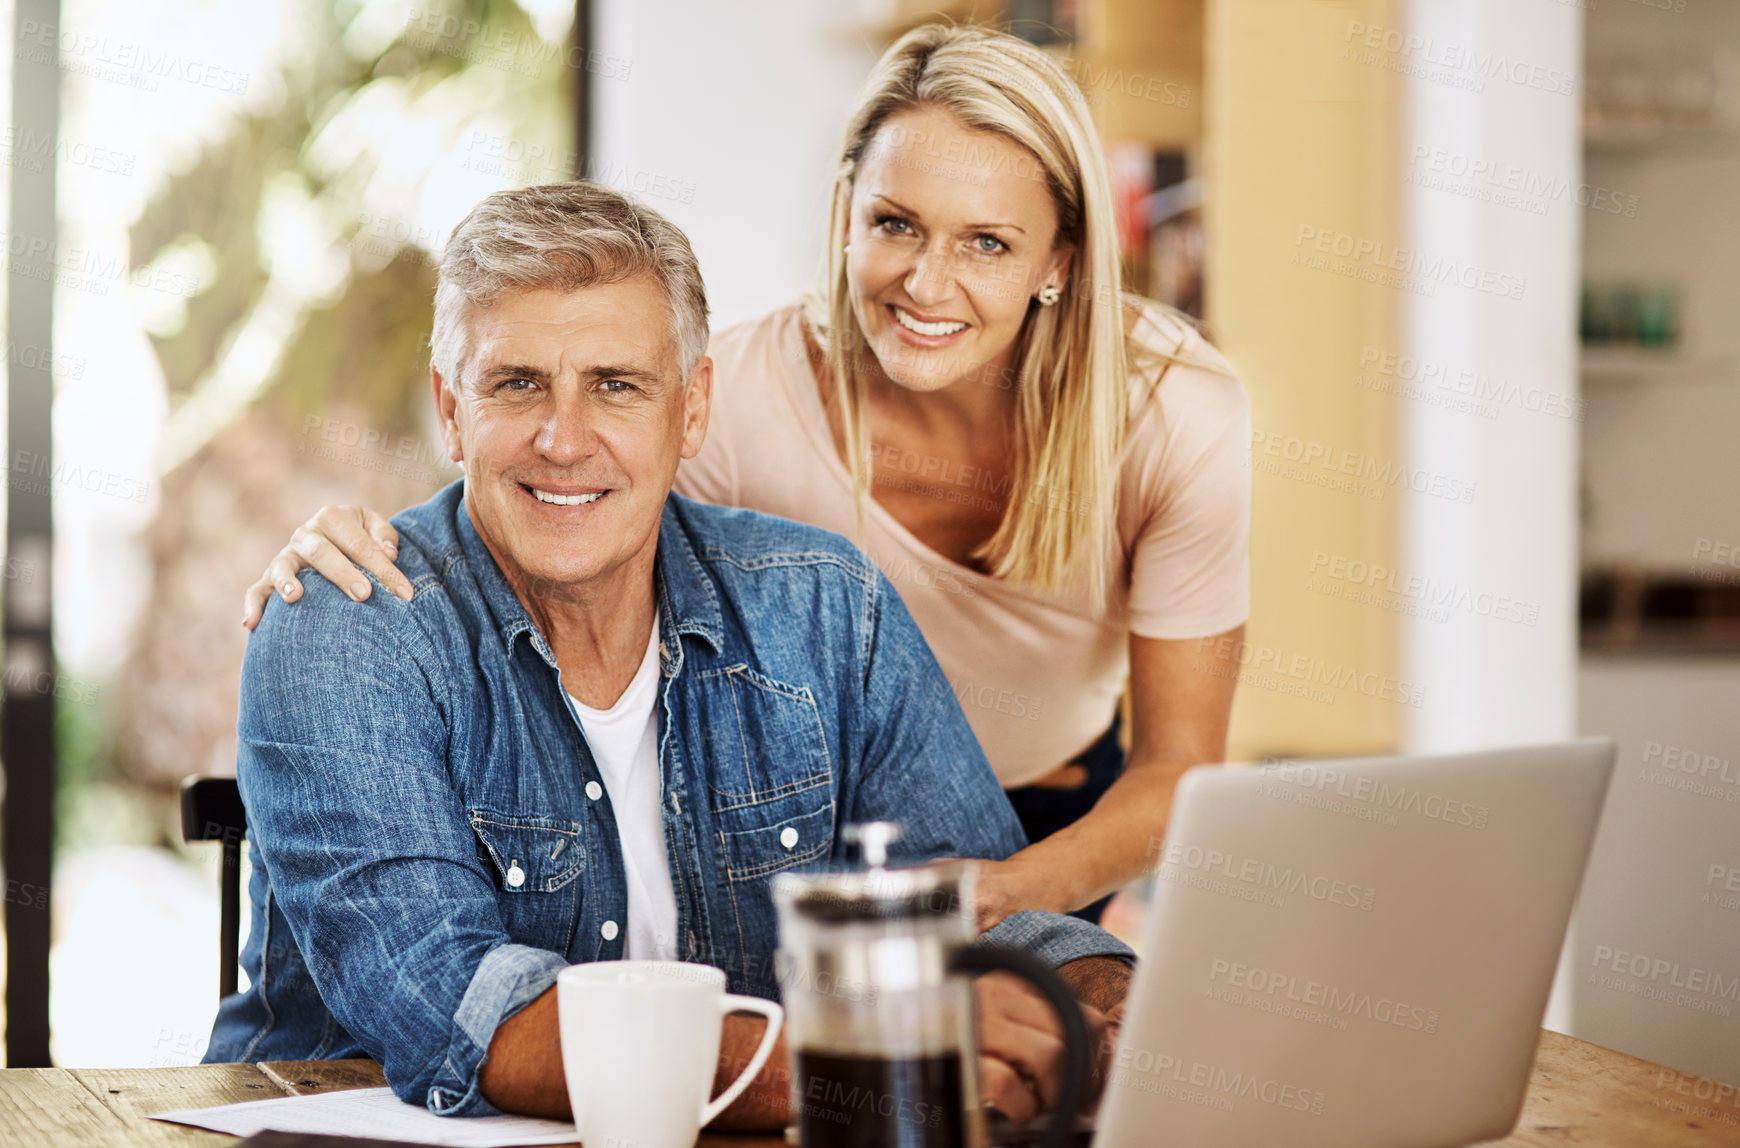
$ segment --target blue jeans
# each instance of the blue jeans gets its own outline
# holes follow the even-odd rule
[[[1075,788],[1057,788],[1029,785],[1005,791],[1030,842],[1037,842],[1074,823],[1091,809],[1122,773],[1126,758],[1119,742],[1121,715],[1115,715],[1107,731],[1071,763],[1085,767],[1088,777]],[[1107,896],[1070,915],[1097,924],[1111,897]]]

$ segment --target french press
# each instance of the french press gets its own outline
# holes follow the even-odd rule
[[[802,1148],[985,1148],[988,1133],[979,1094],[970,973],[1007,970],[1029,980],[1047,997],[1063,1023],[1067,1063],[1058,1104],[1040,1145],[1067,1145],[1089,1081],[1089,1036],[1072,994],[1053,971],[1025,952],[975,945],[975,863],[954,860],[911,868],[888,868],[888,848],[901,835],[898,823],[875,822],[845,827],[845,841],[858,847],[862,869],[776,876],[771,889],[779,915],[778,973],[782,987],[792,1071],[792,1111]]]

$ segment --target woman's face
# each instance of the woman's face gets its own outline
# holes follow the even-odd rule
[[[920,392],[936,391],[967,378],[1003,385],[1011,350],[1035,292],[1047,285],[1063,286],[1069,252],[1054,250],[1058,218],[1037,157],[1001,134],[967,128],[947,110],[922,106],[892,115],[882,124],[860,160],[852,192],[846,266],[861,330],[887,376],[898,385]]]

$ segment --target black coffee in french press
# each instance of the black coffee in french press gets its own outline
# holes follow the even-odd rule
[[[1086,1081],[1087,1040],[1072,998],[1055,974],[1025,954],[975,945],[974,864],[963,860],[910,868],[887,868],[888,848],[900,833],[892,822],[846,827],[846,840],[859,846],[865,866],[859,870],[777,875],[772,888],[780,919],[779,966],[792,1066],[792,1114],[802,1148],[982,1148],[988,1138],[979,1094],[970,973],[1002,968],[1031,979],[1054,1004],[1071,1010],[1065,1027],[1071,1070],[1047,1143],[1065,1144]]]

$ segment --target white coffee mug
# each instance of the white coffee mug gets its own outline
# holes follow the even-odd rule
[[[762,1068],[779,1034],[784,1014],[779,1003],[725,993],[725,971],[711,966],[675,961],[638,960],[597,962],[570,966],[558,974],[559,1030],[565,1077],[579,1139],[589,1148],[692,1148],[701,1128],[739,1096]],[[708,1102],[716,1068],[724,1014],[742,1010],[767,1017],[766,1031],[747,1067],[719,1097]]]

